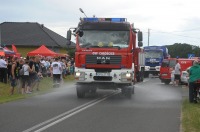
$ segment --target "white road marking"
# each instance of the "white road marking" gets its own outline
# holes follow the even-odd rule
[[[91,101],[75,108],[68,111],[59,115],[48,120],[43,122],[28,129],[23,131],[24,132],[30,132],[35,130],[35,132],[40,132],[54,125],[55,125],[60,122],[80,112],[88,108],[94,106],[92,105],[96,105],[96,104],[101,102],[114,95],[120,93],[119,89],[118,91],[116,91],[108,95],[106,95],[102,97]],[[41,129],[38,129],[39,128]],[[36,130],[37,129],[39,130]]]

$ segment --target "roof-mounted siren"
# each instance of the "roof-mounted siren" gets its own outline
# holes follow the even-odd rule
[[[70,45],[71,43],[71,33],[72,35],[70,28],[67,32],[67,45]]]

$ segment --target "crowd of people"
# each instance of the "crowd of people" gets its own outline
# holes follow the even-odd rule
[[[23,57],[19,58],[15,57],[11,57],[7,58],[8,57],[1,56],[0,59],[0,82],[5,83],[10,83],[11,87],[10,91],[10,95],[13,95],[14,93],[15,88],[17,88],[19,93],[24,94],[31,94],[34,89],[39,91],[39,87],[40,81],[43,77],[52,77],[53,79],[53,84],[57,84],[61,82],[66,76],[74,73],[74,60],[72,57],[71,59],[67,58],[61,58],[57,57],[55,58],[38,56],[30,57],[23,58]]]

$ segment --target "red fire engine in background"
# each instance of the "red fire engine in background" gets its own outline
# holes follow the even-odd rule
[[[127,96],[127,97],[131,97],[134,92],[134,82],[143,80],[144,63],[143,60],[145,59],[139,59],[145,55],[142,55],[142,51],[139,47],[143,46],[142,39],[142,32],[134,28],[132,24],[128,23],[126,18],[81,18],[77,28],[70,28],[67,33],[67,44],[71,44],[71,35],[73,35],[76,37],[75,67],[75,73],[77,96],[79,98],[85,97],[85,94],[89,92],[94,93],[96,92],[97,88],[102,89],[116,89],[121,88],[121,92]],[[138,48],[136,45],[136,34],[138,38]],[[73,34],[72,34],[71,30],[73,30]]]
[[[174,58],[167,58],[169,59],[164,59],[161,65],[159,79],[160,77],[161,82],[166,83],[164,84],[169,84],[171,81],[171,71],[173,70],[173,66],[174,68],[176,64],[176,60],[178,59]],[[181,72],[184,71],[188,70],[186,69],[192,66],[193,64],[193,60],[194,62],[195,58],[192,59],[180,58],[179,57],[178,61],[181,67]]]

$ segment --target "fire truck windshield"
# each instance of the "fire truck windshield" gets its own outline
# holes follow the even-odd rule
[[[80,47],[85,48],[102,48],[100,47],[109,48],[127,48],[129,43],[129,31],[104,31],[90,30],[86,30],[82,32],[84,32],[84,35],[81,37],[79,37],[79,41]]]
[[[161,67],[174,67],[176,64],[176,60],[163,60],[163,63],[162,61]]]
[[[145,51],[145,58],[161,58],[163,56],[162,51]]]

